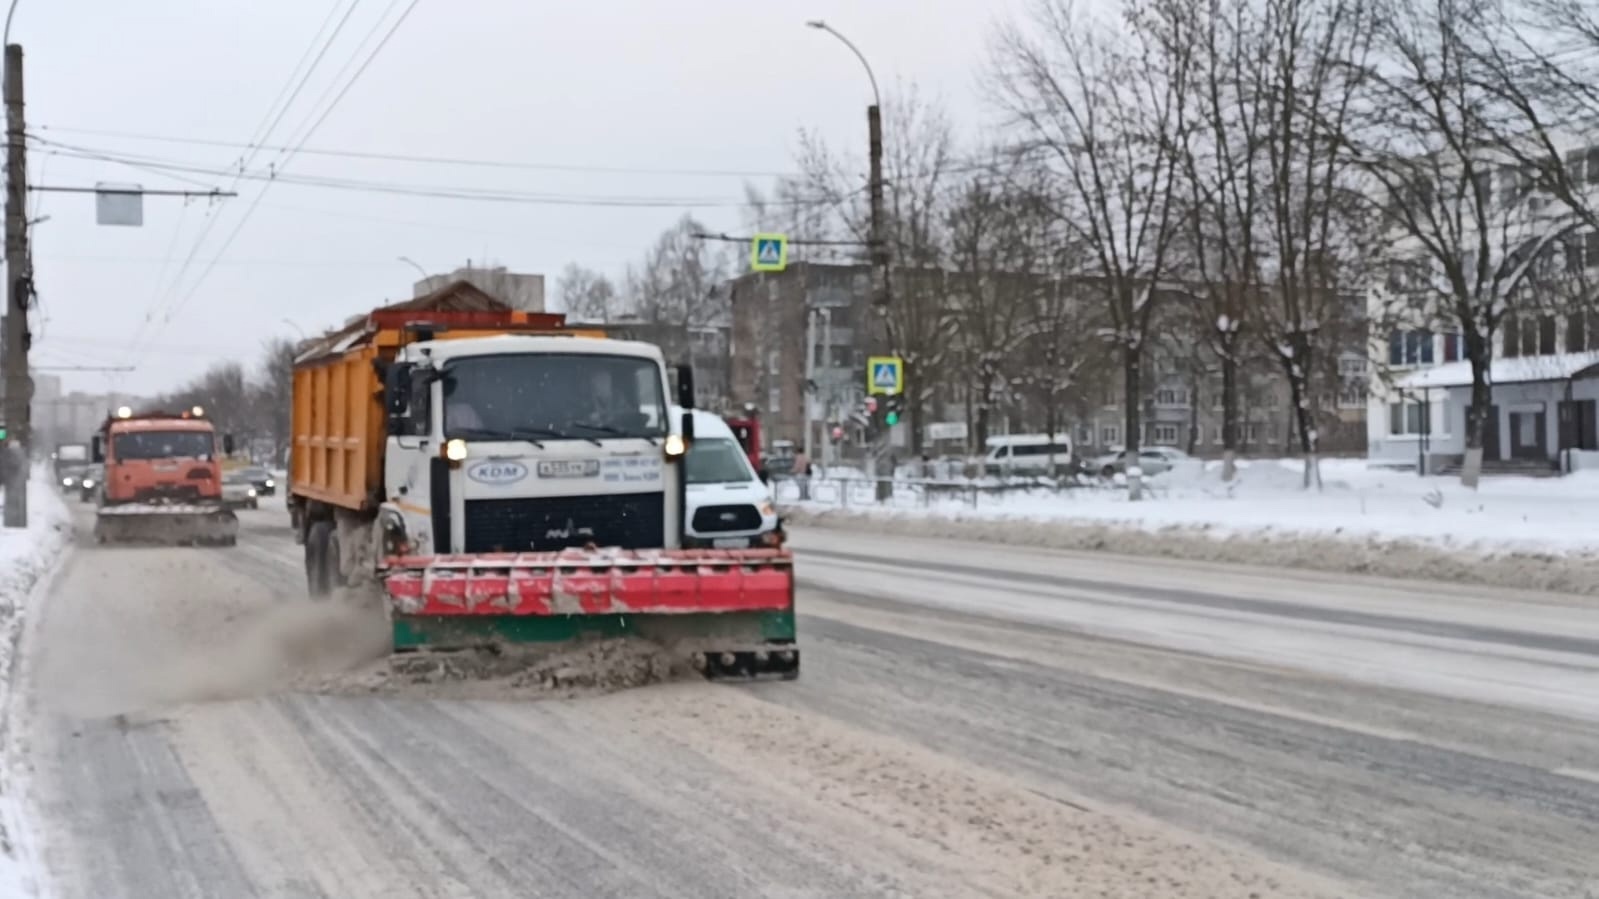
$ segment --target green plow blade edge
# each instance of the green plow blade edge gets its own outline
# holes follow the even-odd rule
[[[546,616],[414,616],[394,615],[392,622],[393,646],[396,651],[423,649],[455,649],[496,644],[528,644],[568,642],[587,637],[614,637],[637,636],[649,639],[682,639],[769,642],[792,642],[797,635],[793,610],[750,612],[646,615],[626,614]]]

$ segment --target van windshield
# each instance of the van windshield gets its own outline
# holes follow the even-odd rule
[[[695,440],[686,457],[686,479],[689,484],[745,483],[756,479],[744,451],[735,440],[724,438],[710,438]]]

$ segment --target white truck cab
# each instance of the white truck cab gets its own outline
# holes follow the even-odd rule
[[[404,346],[384,373],[388,429],[385,446],[383,515],[399,518],[408,550],[418,555],[504,553],[558,550],[589,545],[640,548],[680,546],[684,522],[681,459],[686,449],[683,417],[671,415],[666,367],[659,347],[641,342],[572,336],[506,334],[455,339],[422,339]]]
[[[722,549],[751,548],[780,545],[782,540],[780,521],[775,508],[771,486],[760,479],[732,429],[720,416],[697,409],[693,414],[695,436],[685,459],[687,530],[684,547],[705,547]]]

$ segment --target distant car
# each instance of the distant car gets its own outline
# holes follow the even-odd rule
[[[1192,458],[1186,453],[1172,447],[1150,447],[1139,450],[1136,465],[1145,476],[1160,474],[1171,470],[1177,463]],[[1126,450],[1120,450],[1102,455],[1096,458],[1087,466],[1089,470],[1107,478],[1112,477],[1118,473],[1125,474],[1128,464],[1128,454]]]
[[[243,508],[254,509],[258,508],[258,493],[255,487],[244,471],[227,472],[223,477],[223,503],[230,508]]]
[[[103,479],[103,465],[96,465],[85,469],[78,482],[80,500],[84,502],[93,502],[98,495]]]
[[[248,467],[240,469],[239,473],[247,478],[256,491],[258,496],[270,496],[275,494],[277,485],[274,477],[267,469],[259,467]]]
[[[61,486],[64,491],[73,491],[79,488],[80,482],[87,470],[87,466],[74,466],[62,470],[61,477]]]

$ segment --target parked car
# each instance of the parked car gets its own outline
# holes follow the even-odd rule
[[[240,473],[246,477],[255,489],[258,496],[270,496],[276,493],[276,482],[271,472],[264,468],[252,466],[240,469]]]
[[[244,469],[225,473],[223,477],[223,503],[230,508],[243,508],[254,509],[258,508],[258,493],[252,482],[246,475]]]
[[[1136,464],[1144,476],[1155,475],[1169,471],[1178,463],[1192,458],[1186,452],[1170,447],[1148,447],[1139,450]],[[1128,452],[1124,449],[1105,454],[1093,459],[1087,468],[1103,477],[1109,478],[1119,473],[1125,474],[1128,464]]]
[[[82,502],[93,502],[99,494],[103,479],[104,465],[93,465],[84,470],[78,481],[79,497]]]
[[[1014,434],[988,437],[986,444],[988,450],[983,463],[985,475],[996,477],[1022,477],[1057,476],[1074,473],[1077,469],[1073,459],[1073,445],[1069,436],[1057,435],[1053,438],[1044,434]]]

